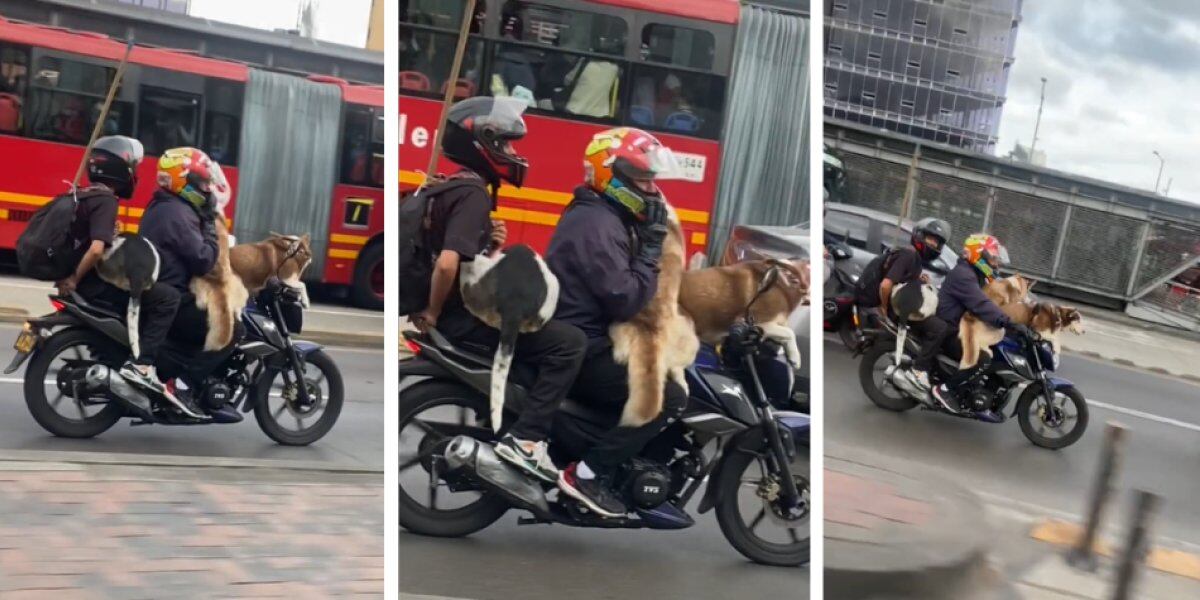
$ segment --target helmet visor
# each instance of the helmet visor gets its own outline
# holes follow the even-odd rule
[[[673,152],[665,146],[658,145],[651,149],[647,154],[647,161],[649,168],[650,179],[659,180],[683,179],[683,173],[682,167]]]
[[[529,104],[523,99],[512,97],[494,97],[489,114],[484,119],[488,122],[497,125],[503,137],[514,138],[522,137],[525,133],[525,129],[523,121],[523,115]]]
[[[1002,268],[1008,266],[1010,262],[1009,254],[1005,246],[999,244],[997,250],[997,254],[991,257],[991,261],[994,262],[993,267],[996,268]]]

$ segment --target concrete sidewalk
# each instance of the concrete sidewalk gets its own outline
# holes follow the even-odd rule
[[[1119,313],[1092,308],[1081,309],[1085,331],[1084,336],[1063,332],[1059,339],[1065,351],[1110,361],[1118,364],[1145,369],[1156,373],[1170,375],[1194,381],[1200,381],[1200,371],[1196,367],[1196,360],[1200,355],[1200,336],[1192,332],[1171,330],[1164,327],[1141,322]]]
[[[298,338],[329,345],[374,348],[382,348],[384,341],[384,313],[342,306],[315,303],[304,315],[304,328]],[[23,323],[27,317],[45,314],[53,310],[47,296],[53,292],[52,284],[10,275],[0,275],[0,322]]]
[[[383,597],[383,545],[384,495],[382,475],[275,469],[265,465],[234,469],[191,465],[184,467],[0,459],[0,596],[7,598],[208,598],[261,597],[326,598],[336,596]]]

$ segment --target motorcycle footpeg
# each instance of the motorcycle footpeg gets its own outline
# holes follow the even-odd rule
[[[553,520],[553,516],[541,485],[498,457],[491,446],[468,436],[461,435],[454,438],[446,448],[444,455],[448,467],[452,469],[464,468],[474,473],[486,486],[499,493],[518,507],[529,510],[541,518]]]

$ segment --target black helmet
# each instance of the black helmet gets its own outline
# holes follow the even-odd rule
[[[94,144],[88,160],[88,180],[94,184],[103,184],[111,188],[118,197],[127,199],[131,197],[137,184],[137,169],[144,157],[143,146],[138,140],[124,136],[108,136],[97,139]]]
[[[441,148],[447,158],[478,173],[494,185],[498,185],[501,178],[516,186],[521,187],[529,162],[512,148],[511,142],[523,138],[527,131],[521,115],[528,105],[525,101],[508,97],[473,97],[456,103],[450,110]]]
[[[918,221],[913,228],[911,242],[923,260],[932,260],[938,256],[951,236],[951,226],[944,220],[930,217]],[[937,245],[933,248],[926,243],[926,237],[933,237],[937,239]]]

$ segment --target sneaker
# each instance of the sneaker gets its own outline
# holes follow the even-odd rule
[[[158,378],[153,366],[140,366],[130,362],[126,362],[119,371],[119,375],[135,387],[151,395],[152,399],[159,398],[167,400],[181,412],[190,417],[200,419],[208,419],[204,412],[189,401],[182,400],[170,391]]]
[[[579,501],[592,511],[601,516],[611,518],[616,518],[624,516],[627,510],[624,504],[610,489],[605,478],[597,477],[590,479],[584,479],[578,476],[577,469],[579,462],[570,465],[559,474],[558,481],[558,487],[566,494]]]
[[[535,443],[517,439],[511,435],[506,435],[495,445],[495,452],[501,458],[531,475],[552,484],[558,481],[559,472],[548,454],[548,445],[544,440]],[[527,445],[532,445],[532,450],[527,449]]]
[[[946,410],[955,413],[959,412],[957,407],[959,404],[958,400],[954,393],[950,390],[946,384],[942,384],[932,389],[931,394],[942,406]]]
[[[921,370],[915,368],[910,371],[911,380],[923,390],[927,392],[931,390],[932,386],[927,371]]]

